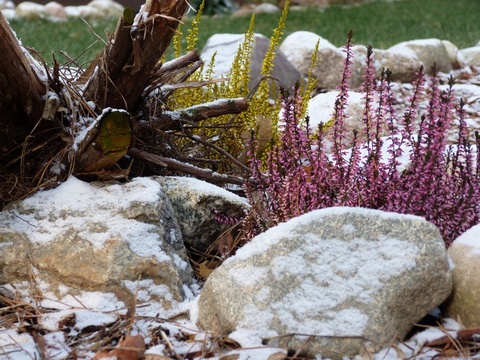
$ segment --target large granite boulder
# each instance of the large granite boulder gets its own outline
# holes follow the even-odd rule
[[[414,325],[449,296],[452,286],[451,271],[442,237],[435,226],[419,217],[364,209],[339,207],[317,210],[279,225],[256,237],[212,273],[206,282],[199,300],[199,325],[215,334],[224,335],[242,329],[262,338],[269,344],[285,347],[307,356],[321,356],[340,359],[344,356],[356,356],[366,344],[377,351],[397,338],[402,339]]]
[[[39,192],[31,197],[8,206],[0,215],[0,269],[0,284],[12,284],[20,288],[25,280],[32,280],[32,274],[45,285],[44,290],[61,298],[65,293],[65,288],[69,286],[71,294],[86,291],[113,292],[125,304],[132,304],[139,289],[149,292],[161,287],[164,291],[151,296],[162,303],[165,308],[170,308],[172,303],[184,300],[184,285],[192,282],[192,273],[172,206],[158,182],[147,178],[137,178],[125,184],[111,183],[85,183],[73,177],[55,189]]]
[[[237,224],[244,216],[249,207],[246,199],[226,190],[201,180],[185,177],[154,177],[154,179],[160,183],[171,202],[174,210],[177,221],[180,226],[184,241],[190,247],[205,253],[218,237],[222,233],[230,227]]]
[[[446,316],[460,321],[465,327],[480,327],[480,303],[479,299],[480,293],[480,225],[477,225],[467,231],[454,241],[448,250],[448,255],[450,256],[454,266],[453,271],[453,291],[445,305],[445,314]]]

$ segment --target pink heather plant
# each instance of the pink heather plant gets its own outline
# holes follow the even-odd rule
[[[244,235],[249,238],[279,223],[315,209],[337,206],[363,207],[422,216],[439,227],[447,246],[462,233],[479,222],[480,209],[479,152],[480,136],[476,134],[475,150],[468,140],[463,101],[455,104],[452,78],[447,91],[440,91],[438,78],[435,73],[429,79],[429,92],[425,90],[425,76],[423,68],[419,69],[412,94],[400,120],[393,107],[394,99],[389,80],[390,72],[384,69],[379,80],[375,79],[372,51],[369,47],[362,91],[366,102],[363,112],[363,134],[354,133],[352,141],[348,142],[344,121],[349,89],[348,84],[352,56],[350,36],[345,47],[346,57],[343,75],[334,109],[334,121],[330,139],[326,138],[322,123],[314,137],[310,133],[307,116],[306,125],[301,126],[299,120],[301,97],[297,87],[291,96],[283,92],[282,99],[281,129],[279,141],[268,153],[264,165],[255,155],[255,142],[249,154],[253,180],[244,189],[253,208],[243,223]],[[447,137],[455,110],[459,120],[458,140],[454,146],[447,143]],[[428,105],[424,114],[419,113],[418,105],[421,97],[428,97]]]

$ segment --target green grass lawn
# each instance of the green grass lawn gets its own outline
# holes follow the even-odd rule
[[[437,38],[449,40],[460,48],[474,46],[480,39],[479,17],[480,13],[480,0],[402,0],[393,2],[376,1],[359,6],[346,7],[332,6],[323,11],[316,9],[290,11],[286,25],[285,36],[299,30],[311,31],[325,38],[337,46],[343,46],[349,30],[354,32],[354,43],[368,45],[384,49],[402,41],[425,38]],[[112,32],[117,20],[101,22],[92,25],[91,30],[81,19],[73,19],[66,23],[53,23],[45,20],[29,21],[11,21],[11,25],[26,46],[30,46],[43,53],[46,59],[50,60],[52,51],[62,50],[74,57],[90,46],[79,62],[85,62],[92,58],[104,47],[98,36],[105,38],[106,31]],[[234,18],[225,15],[213,17],[204,16],[200,24],[200,39],[197,47],[202,48],[206,41],[211,35],[219,33],[243,33],[249,23],[250,17]],[[278,21],[279,14],[261,14],[256,17],[255,32],[270,36]],[[184,28],[188,28],[188,18]]]

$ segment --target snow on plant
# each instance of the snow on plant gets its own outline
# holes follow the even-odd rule
[[[297,87],[290,95],[283,91],[279,141],[269,151],[264,162],[257,158],[253,141],[249,154],[252,177],[245,190],[252,207],[243,224],[244,235],[249,238],[279,223],[315,209],[336,206],[362,207],[422,216],[439,227],[447,245],[466,230],[479,222],[480,208],[479,153],[477,149],[480,142],[478,133],[475,146],[469,142],[465,118],[464,103],[460,100],[457,105],[453,93],[453,79],[450,78],[448,90],[440,91],[435,69],[427,82],[423,67],[418,70],[413,92],[400,118],[393,106],[395,100],[391,88],[389,70],[384,70],[379,79],[375,79],[374,67],[371,47],[368,51],[362,92],[365,100],[362,130],[353,132],[353,140],[349,141],[344,123],[347,116],[345,110],[348,102],[350,67],[352,56],[351,34],[345,47],[346,57],[343,75],[335,105],[333,125],[327,131],[322,123],[314,135],[308,125],[308,117],[302,122],[300,118],[302,98]],[[458,137],[455,144],[448,144],[447,135],[456,113],[459,124]],[[419,103],[425,97],[429,102],[423,114],[419,109]]]

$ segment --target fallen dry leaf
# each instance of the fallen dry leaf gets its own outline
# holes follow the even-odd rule
[[[93,359],[94,360],[109,359],[116,358],[116,355],[112,353],[114,352],[112,351],[103,350],[101,351],[96,353]]]
[[[287,357],[287,352],[285,351],[281,351],[274,353],[269,356],[267,360],[285,360]]]
[[[118,344],[118,348],[113,351],[117,353],[116,354],[118,360],[139,360],[144,358],[145,348],[145,343],[144,338],[140,335],[134,335],[132,336],[128,335]]]
[[[145,360],[171,360],[171,358],[167,356],[158,354],[148,354],[146,355],[145,356]]]
[[[221,360],[236,360],[240,358],[240,355],[238,354],[229,354],[222,356],[218,359]]]
[[[216,259],[212,260],[208,260],[201,263],[200,263],[198,271],[200,275],[201,276],[205,279],[207,279],[210,274],[222,263],[220,260],[214,260]]]
[[[207,279],[209,275],[213,272],[214,269],[212,269],[208,268],[206,264],[208,261],[204,262],[199,265],[198,273],[199,271],[200,276],[204,278],[205,279]]]
[[[144,338],[140,335],[134,335],[132,336],[128,335],[123,339],[121,340],[115,349],[110,351],[104,350],[97,352],[93,360],[107,359],[128,360],[137,360],[144,359],[145,351],[145,343]]]

